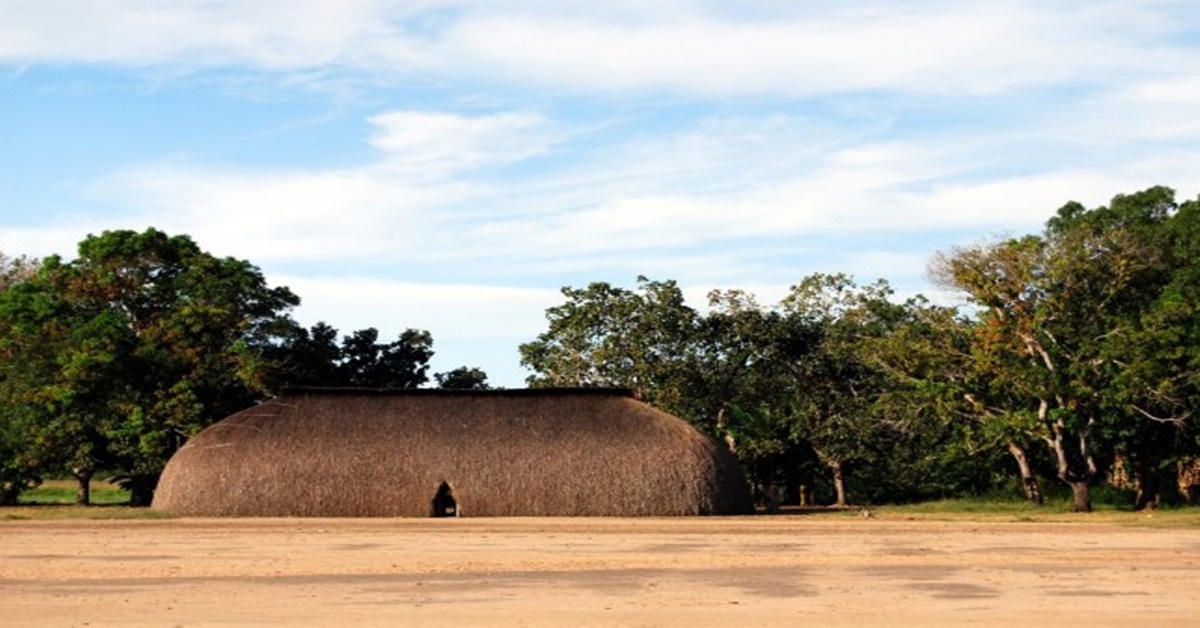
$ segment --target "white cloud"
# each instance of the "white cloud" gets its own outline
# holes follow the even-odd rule
[[[324,2],[196,0],[158,3],[118,0],[102,3],[59,0],[17,1],[0,8],[0,58],[15,63],[94,63],[201,68],[249,66],[272,70],[339,68],[380,76],[433,78],[438,81],[514,81],[586,91],[669,90],[695,94],[767,94],[793,96],[875,89],[946,93],[986,93],[1051,82],[1118,82],[1151,66],[1169,82],[1172,75],[1190,74],[1200,63],[1196,50],[1171,39],[1187,30],[1195,12],[1186,2],[976,2],[744,4],[735,9],[720,3],[578,3],[453,1],[401,2],[355,0]]]
[[[743,20],[704,15],[650,14],[627,20],[594,20],[593,16],[496,13],[470,16],[455,25],[446,36],[453,49],[511,78],[588,90],[660,89],[665,87],[705,93],[763,93],[808,94],[855,89],[896,88],[901,89],[994,90],[1025,82],[1046,80],[1071,73],[1081,57],[1102,63],[1091,47],[1070,37],[1042,38],[1039,32],[1058,25],[1055,17],[994,5],[940,5],[929,11],[876,8],[789,16],[767,21]]]
[[[368,119],[377,129],[371,144],[385,152],[388,163],[424,178],[491,164],[517,162],[546,151],[554,141],[544,119],[539,114],[514,112],[476,116],[424,111],[397,111],[378,115]]]
[[[89,219],[84,217],[76,221],[66,222],[44,226],[22,227],[8,227],[0,228],[0,252],[12,256],[24,255],[39,258],[54,254],[69,258],[73,257],[77,249],[77,244],[89,233],[100,234],[103,230],[113,228],[108,220],[100,218]]]
[[[1011,150],[1002,131],[954,141],[872,141],[855,131],[815,125],[803,118],[713,119],[665,136],[639,136],[592,150],[555,134],[557,123],[527,112],[468,115],[408,110],[373,116],[378,161],[355,168],[297,171],[238,171],[173,163],[124,170],[95,185],[96,193],[116,206],[135,209],[130,219],[188,233],[222,252],[268,263],[367,261],[374,264],[443,264],[475,276],[491,273],[517,278],[602,268],[640,271],[680,265],[668,260],[738,242],[853,236],[862,233],[907,233],[917,238],[948,231],[1036,230],[1053,210],[1069,199],[1099,205],[1115,194],[1161,183],[1186,186],[1198,156],[1183,154],[1168,162],[1158,153],[1126,155],[1005,175],[980,175],[994,166],[1023,166],[1021,151],[998,158],[992,153]],[[549,147],[574,155],[571,164],[555,164]],[[486,165],[503,174],[478,174],[475,170]]]
[[[125,219],[186,232],[203,242],[218,243],[228,253],[268,262],[295,260],[317,261],[377,259],[401,260],[436,251],[438,245],[461,229],[460,218],[445,208],[491,195],[490,186],[450,177],[462,169],[521,160],[545,150],[550,140],[536,114],[512,113],[471,117],[444,113],[404,111],[381,114],[369,119],[378,129],[370,142],[383,152],[378,162],[357,168],[318,170],[283,170],[249,171],[171,162],[120,170],[91,185],[93,196],[133,210]]]
[[[336,2],[310,2],[300,6],[287,0],[260,0],[253,2],[233,2],[225,0],[203,0],[167,2],[147,2],[136,0],[115,0],[108,2],[61,0],[18,0],[6,3],[0,13],[0,58],[31,62],[70,63],[111,63],[135,66],[177,64],[193,67],[249,64],[268,69],[310,67],[336,63],[365,40],[378,34],[379,4],[371,0],[340,0]]]
[[[1200,68],[1197,74],[1158,81],[1151,81],[1135,86],[1131,91],[1131,97],[1136,100],[1149,103],[1186,105],[1194,107],[1200,107]]]
[[[221,249],[222,253],[264,261],[304,259],[314,261],[379,257],[416,245],[422,219],[421,210],[444,200],[451,190],[416,188],[389,182],[369,169],[302,172],[237,172],[189,166],[167,165],[129,169],[112,175],[94,186],[95,194],[135,211],[126,219],[155,224],[161,228],[181,231]]]
[[[358,276],[305,276],[281,274],[270,277],[273,284],[286,285],[302,297],[301,318],[306,324],[322,321],[339,321],[343,332],[374,326],[392,336],[407,328],[438,330],[436,338],[465,340],[520,336],[531,338],[542,330],[544,309],[561,301],[561,295],[557,290],[456,283],[430,283]]]

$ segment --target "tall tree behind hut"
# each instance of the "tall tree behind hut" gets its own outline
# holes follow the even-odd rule
[[[654,281],[639,276],[637,288],[632,290],[597,281],[584,288],[564,288],[565,303],[547,309],[548,330],[520,348],[522,364],[534,372],[527,382],[532,386],[613,386],[633,389],[640,398],[693,424],[720,441],[743,462],[760,494],[783,476],[794,477],[795,460],[788,457],[795,449],[777,402],[789,377],[779,369],[783,364],[775,358],[781,347],[796,348],[788,343],[778,314],[759,307],[751,295],[740,291],[713,292],[708,314],[701,314],[685,303],[682,291],[674,281]]]
[[[372,327],[359,330],[340,338],[340,331],[325,322],[319,322],[308,329],[296,325],[288,333],[285,340],[272,351],[273,364],[272,388],[277,391],[290,387],[364,388],[391,390],[419,388],[429,383],[430,361],[434,355],[432,335],[427,331],[409,328],[401,333],[392,342],[380,342],[378,329]],[[480,368],[463,366],[444,373],[433,374],[439,388],[488,389],[487,374]]]

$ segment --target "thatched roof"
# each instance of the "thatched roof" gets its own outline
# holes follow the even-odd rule
[[[168,463],[158,487],[153,507],[181,515],[216,516],[430,516],[435,497],[450,490],[461,516],[659,516],[745,513],[752,507],[740,467],[726,450],[688,424],[616,390],[576,389],[564,390],[443,391],[419,390],[406,392],[297,390],[229,417],[194,436]]]

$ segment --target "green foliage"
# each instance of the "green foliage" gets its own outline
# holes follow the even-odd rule
[[[1077,509],[1090,509],[1088,487],[1108,459],[1121,455],[1130,461],[1144,491],[1153,491],[1155,470],[1196,451],[1188,419],[1197,399],[1196,324],[1196,249],[1195,202],[1176,207],[1173,190],[1158,187],[1116,198],[1106,207],[1088,209],[1077,203],[1066,204],[1048,223],[1044,233],[951,251],[935,260],[935,273],[944,284],[965,291],[981,310],[971,346],[977,369],[970,391],[979,417],[996,438],[1048,443],[1055,459],[1057,477],[1074,487]]]
[[[657,282],[639,276],[639,291],[634,291],[599,282],[582,289],[562,288],[566,303],[546,310],[550,328],[534,341],[520,346],[521,363],[536,373],[527,381],[532,386],[628,387],[668,408],[679,401],[678,365],[687,359],[696,328],[697,313],[684,304],[682,292],[673,281]]]
[[[677,283],[639,277],[633,289],[600,282],[563,290],[564,302],[547,310],[547,330],[518,349],[531,386],[612,386],[632,388],[641,398],[696,425],[736,453],[764,502],[784,486],[790,502],[804,497],[877,504],[999,493],[1071,501],[1072,508],[1168,505],[1157,494],[1172,483],[1177,465],[1200,455],[1195,413],[1200,397],[1200,201],[1176,202],[1173,190],[1156,186],[1092,208],[1068,202],[1050,218],[1042,232],[951,249],[932,260],[933,279],[970,299],[963,311],[933,305],[919,297],[900,302],[885,281],[860,286],[848,275],[818,273],[802,279],[779,304],[763,305],[741,290],[714,291],[705,309],[689,307]],[[0,257],[0,502],[11,502],[45,476],[71,476],[84,483],[99,469],[117,470],[134,503],[145,503],[167,458],[200,428],[284,386],[418,387],[429,383],[432,336],[410,328],[388,343],[371,327],[344,336],[324,322],[304,330],[286,315],[299,300],[285,288],[271,288],[249,262],[209,255],[188,238],[150,230],[88,236],[75,260]],[[487,389],[485,372],[463,367],[431,376],[442,388]],[[1092,487],[1116,466],[1129,473],[1138,491]],[[1044,477],[1057,477],[1063,484],[1040,489]]]
[[[548,309],[549,330],[521,348],[524,364],[536,372],[529,380],[536,385],[614,385],[635,388],[644,399],[685,418],[724,442],[741,459],[760,497],[774,486],[785,486],[790,499],[798,499],[801,490],[823,494],[828,485],[844,500],[844,476],[860,469],[885,469],[887,473],[860,475],[870,483],[860,494],[884,501],[885,494],[913,496],[922,492],[897,490],[898,482],[941,477],[956,487],[968,482],[952,477],[929,451],[940,451],[949,432],[942,414],[944,387],[931,377],[947,363],[937,350],[955,336],[939,325],[959,324],[951,315],[920,300],[892,304],[890,287],[883,282],[860,288],[846,275],[815,275],[804,280],[779,306],[765,307],[745,292],[735,290],[710,293],[708,312],[701,314],[686,305],[676,284],[639,278],[638,291],[596,283],[583,290],[564,288],[567,303]],[[834,484],[818,479],[822,466],[833,470]]]
[[[290,386],[347,387],[382,389],[405,389],[416,388],[428,382],[428,363],[433,355],[433,338],[427,331],[408,329],[401,333],[396,340],[389,343],[380,342],[378,329],[372,328],[357,330],[338,341],[339,331],[320,321],[310,329],[294,326],[288,330],[284,340],[269,353],[274,359],[274,371],[271,377],[273,389]]]
[[[478,367],[467,367],[463,366],[444,373],[435,373],[435,379],[439,388],[459,390],[487,390],[491,388],[487,381],[487,373]]]
[[[0,366],[4,406],[27,419],[24,424],[39,470],[70,473],[84,482],[99,468],[122,469],[133,479],[133,504],[148,504],[158,472],[188,436],[265,394],[263,356],[289,322],[285,313],[299,301],[287,288],[269,288],[259,271],[248,262],[206,254],[187,236],[171,236],[150,228],[144,232],[108,231],[81,241],[77,259],[46,258],[32,277],[0,293],[0,349],[7,358]]]
[[[762,306],[741,290],[714,292],[704,314],[685,305],[677,284],[641,279],[633,291],[603,283],[563,290],[567,302],[548,310],[549,330],[521,348],[522,363],[533,370],[532,385],[623,385],[723,440],[742,460],[760,491],[782,482],[842,501],[843,490],[871,503],[988,493],[1019,471],[1022,489],[1034,503],[1042,498],[1039,476],[1054,475],[1070,488],[1075,509],[1091,509],[1091,485],[1119,459],[1129,467],[1140,489],[1137,505],[1157,503],[1156,488],[1169,482],[1176,464],[1200,454],[1192,413],[1200,402],[1200,202],[1175,203],[1173,191],[1160,187],[1114,198],[1110,205],[1091,209],[1069,202],[1048,221],[1044,232],[953,249],[936,257],[930,268],[937,281],[968,296],[971,306],[962,313],[917,298],[898,303],[886,281],[859,287],[849,276],[817,274],[804,278],[778,306]],[[819,465],[829,468],[826,478],[814,476]]]
[[[36,486],[41,483],[42,469],[39,463],[39,448],[34,440],[30,414],[22,407],[9,404],[0,405],[0,505],[14,505],[23,492]]]

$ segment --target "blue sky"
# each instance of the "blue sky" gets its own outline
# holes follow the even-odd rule
[[[1034,231],[1064,201],[1103,204],[1114,195],[1164,183],[1188,199],[1200,194],[1200,5],[1192,0],[1050,1],[633,1],[245,0],[1,0],[0,5],[0,252],[70,255],[82,237],[108,229],[155,227],[192,236],[206,250],[249,260],[304,299],[295,316],[307,325],[322,319],[346,332],[373,325],[389,338],[411,326],[435,335],[435,370],[481,365],[501,386],[522,384],[516,346],[545,330],[544,309],[562,301],[558,288],[602,280],[631,287],[637,275],[678,280],[698,308],[712,288],[744,288],[770,303],[812,272],[850,272],[862,283],[885,277],[903,293],[934,294],[924,270],[931,253],[998,235]]]

